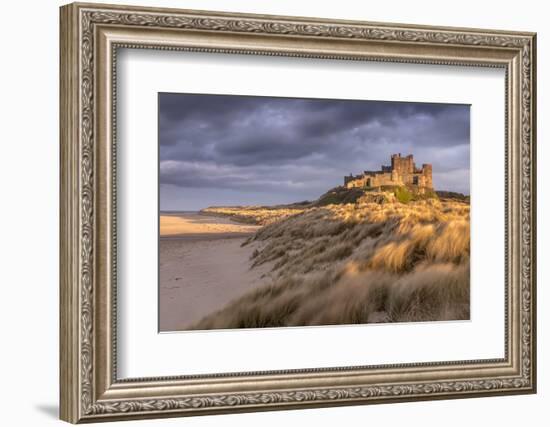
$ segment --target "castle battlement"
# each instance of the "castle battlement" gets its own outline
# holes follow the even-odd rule
[[[388,185],[412,185],[427,189],[433,189],[432,172],[432,164],[423,164],[421,168],[417,168],[414,162],[413,155],[408,155],[404,157],[399,153],[391,155],[391,166],[382,165],[380,171],[363,171],[363,173],[355,176],[352,175],[344,177],[344,185],[348,188],[370,188]]]

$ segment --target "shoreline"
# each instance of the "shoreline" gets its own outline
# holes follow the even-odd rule
[[[195,213],[185,213],[161,214],[159,246],[159,331],[164,332],[172,332],[188,330],[203,318],[214,313],[251,290],[263,286],[269,279],[269,265],[251,269],[250,257],[258,245],[252,243],[242,247],[242,243],[255,233],[261,226],[236,223],[230,219]]]
[[[160,236],[160,241],[181,240],[195,241],[204,240],[220,240],[229,239],[246,238],[254,235],[254,232],[231,232],[227,233],[194,233],[176,234],[170,235]]]
[[[231,218],[218,216],[200,212],[181,212],[183,213],[160,214],[159,227],[159,234],[161,239],[170,238],[190,238],[195,239],[210,236],[217,238],[240,237],[246,237],[255,233],[262,226],[254,224],[248,224],[236,221]]]

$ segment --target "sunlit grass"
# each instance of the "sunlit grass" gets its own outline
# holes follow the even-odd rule
[[[248,206],[246,207],[211,207],[201,210],[202,213],[211,215],[226,216],[231,218],[236,221],[253,224],[264,225],[270,224],[296,214],[302,213],[305,209],[283,208],[269,208],[258,206]]]
[[[285,210],[262,208],[214,208],[221,214],[238,215],[264,225],[247,243],[255,242],[260,247],[252,254],[251,269],[266,263],[272,263],[271,281],[227,305],[221,310],[202,319],[194,328],[199,329],[240,328],[389,322],[468,319],[470,314],[469,306],[470,208],[468,202],[431,199],[401,203],[397,201],[377,203],[361,198],[354,203]]]

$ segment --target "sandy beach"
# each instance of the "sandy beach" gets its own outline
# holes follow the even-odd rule
[[[257,231],[261,226],[239,223],[234,221],[227,217],[200,214],[193,212],[187,212],[183,213],[161,213],[160,220],[160,234],[161,238],[170,237],[208,237],[216,239],[223,236],[234,237],[249,235]]]
[[[237,223],[228,218],[202,215],[195,213],[176,213],[160,214],[160,331],[173,331],[184,330],[205,316],[223,308],[226,304],[250,290],[265,283],[268,279],[262,276],[271,269],[267,265],[251,269],[249,259],[256,246],[252,245],[241,247],[242,243],[260,227],[253,225]]]

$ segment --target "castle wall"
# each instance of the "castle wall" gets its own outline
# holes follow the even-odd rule
[[[388,185],[399,185],[403,184],[400,179],[390,172],[381,172],[379,173],[374,173],[366,174],[351,180],[348,180],[345,184],[347,188],[369,188]]]
[[[386,173],[378,174],[371,178],[371,183],[370,187],[373,187],[387,185],[398,185],[392,179],[392,173],[390,172],[391,173]]]

